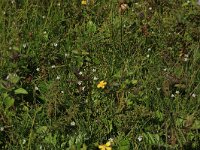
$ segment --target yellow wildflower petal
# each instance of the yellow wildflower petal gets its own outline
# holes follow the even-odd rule
[[[100,83],[96,86],[99,88],[103,88],[101,89],[105,88],[105,87],[107,83],[108,82],[103,81],[99,82]]]
[[[87,3],[87,1],[86,0],[82,0],[81,4],[84,5],[88,4]]]
[[[106,150],[112,150],[112,147],[106,147]]]
[[[105,144],[107,147],[111,146],[111,142],[109,141]]]
[[[100,145],[97,147],[101,150],[106,150],[106,149],[105,145]]]

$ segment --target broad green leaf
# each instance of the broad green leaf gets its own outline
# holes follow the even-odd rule
[[[28,93],[25,89],[21,88],[19,88],[15,90],[14,93],[17,94],[28,94]]]
[[[16,101],[6,93],[4,95],[4,104],[6,108],[7,109],[13,106],[14,105],[14,101]]]

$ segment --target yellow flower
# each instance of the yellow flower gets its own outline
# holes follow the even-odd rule
[[[107,83],[107,81],[106,83],[103,79],[100,83],[99,81],[99,85],[98,83],[97,88],[101,88],[104,89]]]
[[[81,4],[84,5],[88,4],[87,3],[87,0],[82,0]]]
[[[101,145],[100,144],[98,148],[101,150],[112,150],[111,143],[110,141],[105,144]]]

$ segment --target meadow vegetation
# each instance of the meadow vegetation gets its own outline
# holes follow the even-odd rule
[[[82,4],[80,0],[0,0],[0,112],[0,149],[17,150],[21,149],[70,150],[92,150],[99,149],[106,150],[181,149],[200,149],[200,33],[200,7],[195,1],[175,0],[128,0],[129,8],[120,14],[117,0],[97,0],[88,4]]]

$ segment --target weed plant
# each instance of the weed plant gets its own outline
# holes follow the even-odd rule
[[[79,0],[75,1],[61,0],[0,0],[0,112],[0,145],[1,149],[17,150],[22,149],[42,149],[93,150],[97,149],[108,150],[178,149],[200,149],[200,36],[200,7],[196,1],[174,0],[128,0],[128,9],[119,14],[119,3],[115,0],[86,1],[86,5]]]

